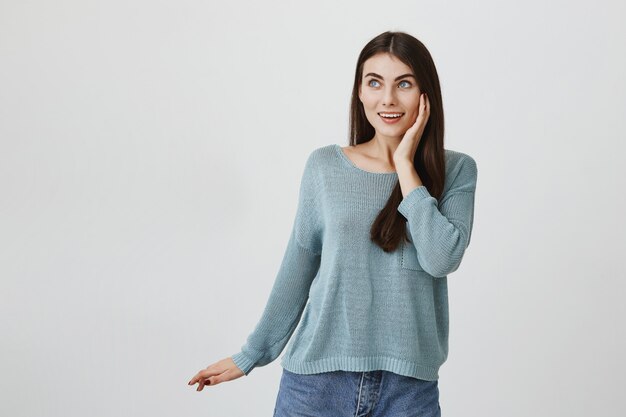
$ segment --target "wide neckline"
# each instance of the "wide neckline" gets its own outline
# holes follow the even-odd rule
[[[360,172],[371,175],[392,176],[398,175],[396,171],[386,172],[373,172],[365,170],[357,166],[344,152],[341,146],[335,143],[336,152],[340,155],[341,159],[345,161],[348,166]]]

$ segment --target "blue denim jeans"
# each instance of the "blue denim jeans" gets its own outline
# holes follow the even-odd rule
[[[336,371],[313,374],[297,374],[283,369],[273,417],[441,417],[439,398],[438,381],[429,381],[401,375],[382,370],[363,372]]]

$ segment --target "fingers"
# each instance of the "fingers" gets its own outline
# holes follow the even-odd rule
[[[222,382],[228,381],[235,378],[234,373],[230,369],[220,373],[220,371],[206,369],[199,372],[188,383],[188,385],[192,385],[198,383],[197,391],[202,391],[205,386],[214,386]]]
[[[197,391],[202,391],[204,387],[205,386],[209,385],[214,385],[214,384],[209,377],[205,379],[200,381],[200,383],[197,389]]]
[[[214,385],[210,378],[217,374],[216,371],[209,369],[204,369],[196,374],[188,383],[188,385],[192,385],[198,383],[197,391],[201,391],[205,385]]]
[[[191,385],[199,381],[199,379],[203,377],[206,373],[208,370],[209,369],[205,369],[200,371],[189,381],[189,383],[187,384]]]
[[[419,115],[424,121],[428,119],[430,112],[430,103],[428,99],[428,97],[426,93],[422,93],[420,96]]]
[[[212,385],[212,383],[211,379],[212,375],[207,375],[200,377],[198,381],[198,387],[195,389],[198,391],[202,391],[205,385]]]
[[[211,365],[197,373],[188,383],[188,385],[192,385],[198,383],[197,391],[202,391],[205,385],[213,386],[225,381],[229,381],[244,375],[243,371],[240,370],[233,361],[230,356]]]

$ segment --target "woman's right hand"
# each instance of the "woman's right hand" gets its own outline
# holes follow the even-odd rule
[[[196,390],[201,391],[205,385],[213,386],[218,384],[224,382],[236,379],[245,375],[236,365],[232,359],[232,357],[228,357],[210,365],[206,368],[198,372],[188,383],[188,385],[193,385],[197,382],[199,384]]]

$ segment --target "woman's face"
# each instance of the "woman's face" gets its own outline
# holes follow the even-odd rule
[[[374,128],[378,137],[394,138],[400,141],[404,134],[416,120],[418,110],[419,98],[421,93],[411,68],[395,57],[387,53],[379,53],[366,60],[363,67],[363,76],[359,90],[359,97],[363,105],[367,119]],[[389,113],[400,113],[403,115],[397,119],[383,119],[380,112]]]

